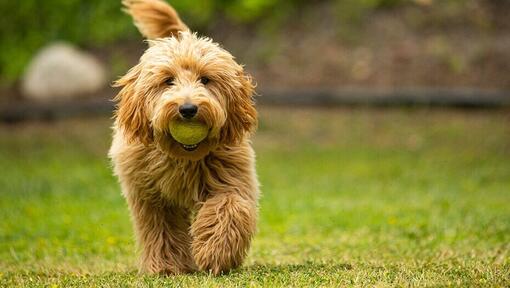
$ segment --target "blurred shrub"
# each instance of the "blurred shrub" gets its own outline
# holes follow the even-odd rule
[[[0,84],[10,84],[20,76],[26,64],[37,49],[49,42],[57,40],[65,40],[80,45],[88,45],[99,46],[114,42],[120,39],[136,35],[136,31],[131,22],[130,18],[120,12],[121,0],[23,0],[19,1],[5,0],[0,0],[0,9],[3,13],[0,25]],[[275,18],[280,18],[284,15],[290,15],[288,11],[294,9],[300,9],[321,2],[330,2],[337,5],[342,24],[358,21],[368,12],[381,7],[388,7],[413,2],[429,2],[425,0],[314,0],[310,1],[300,0],[210,0],[171,0],[172,5],[179,11],[187,23],[195,29],[204,27],[218,15],[236,23],[250,23],[258,20],[271,21]]]
[[[24,67],[36,50],[46,43],[56,40],[64,40],[80,44],[92,43],[101,45],[135,32],[130,27],[129,19],[120,13],[120,1],[90,0],[47,0],[43,1],[33,0],[14,1],[0,0],[0,10],[4,11],[0,26],[0,50],[0,71],[2,83],[14,81],[21,74]]]

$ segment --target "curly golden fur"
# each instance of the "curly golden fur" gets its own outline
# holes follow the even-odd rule
[[[150,46],[141,58],[139,63],[115,83],[121,90],[115,99],[118,103],[115,119],[113,141],[109,154],[131,213],[138,245],[141,249],[140,267],[143,272],[176,274],[202,270],[218,274],[240,266],[248,251],[256,226],[259,189],[255,168],[255,155],[249,139],[256,126],[257,116],[252,96],[254,88],[251,79],[229,53],[207,38],[200,37],[190,32],[180,19],[174,9],[161,0],[129,0],[123,2],[128,13],[132,15],[137,27],[148,40]],[[199,107],[194,119],[205,123],[209,128],[208,136],[192,152],[173,139],[169,131],[169,123],[181,118],[179,107],[187,102]],[[200,82],[205,76],[209,82]]]

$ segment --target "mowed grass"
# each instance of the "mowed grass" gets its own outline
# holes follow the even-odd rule
[[[254,144],[258,155],[258,168],[263,194],[260,204],[259,229],[244,267],[217,278],[206,273],[172,277],[137,275],[135,249],[128,211],[106,157],[110,137],[110,119],[65,120],[55,123],[0,126],[0,287],[23,286],[59,287],[180,286],[244,287],[249,286],[434,286],[438,285],[504,287],[510,286],[510,114],[506,111],[476,111],[409,109],[290,109],[262,107],[260,125]]]

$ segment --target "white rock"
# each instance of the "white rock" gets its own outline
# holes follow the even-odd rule
[[[69,44],[63,43],[54,43],[44,48],[36,54],[29,64],[24,76],[21,87],[23,93],[28,99],[41,101],[70,99],[85,95],[89,95],[100,90],[105,87],[106,81],[106,74],[105,70],[99,62],[92,56],[87,53],[81,51]]]

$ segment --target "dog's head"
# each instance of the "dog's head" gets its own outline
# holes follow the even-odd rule
[[[116,86],[123,88],[115,99],[118,103],[116,114],[116,125],[123,133],[128,141],[137,141],[147,145],[156,145],[160,149],[174,157],[196,160],[201,158],[220,145],[232,145],[239,142],[256,127],[257,116],[252,97],[254,86],[249,76],[245,74],[242,66],[237,63],[232,55],[207,38],[199,37],[189,31],[169,5],[159,0],[131,0],[124,2],[127,12],[133,16],[136,25],[144,36],[148,38],[149,47],[141,58],[139,63],[124,76],[116,82]],[[176,141],[171,135],[169,129],[170,123],[184,118],[202,122],[209,128],[207,137],[192,149]]]

